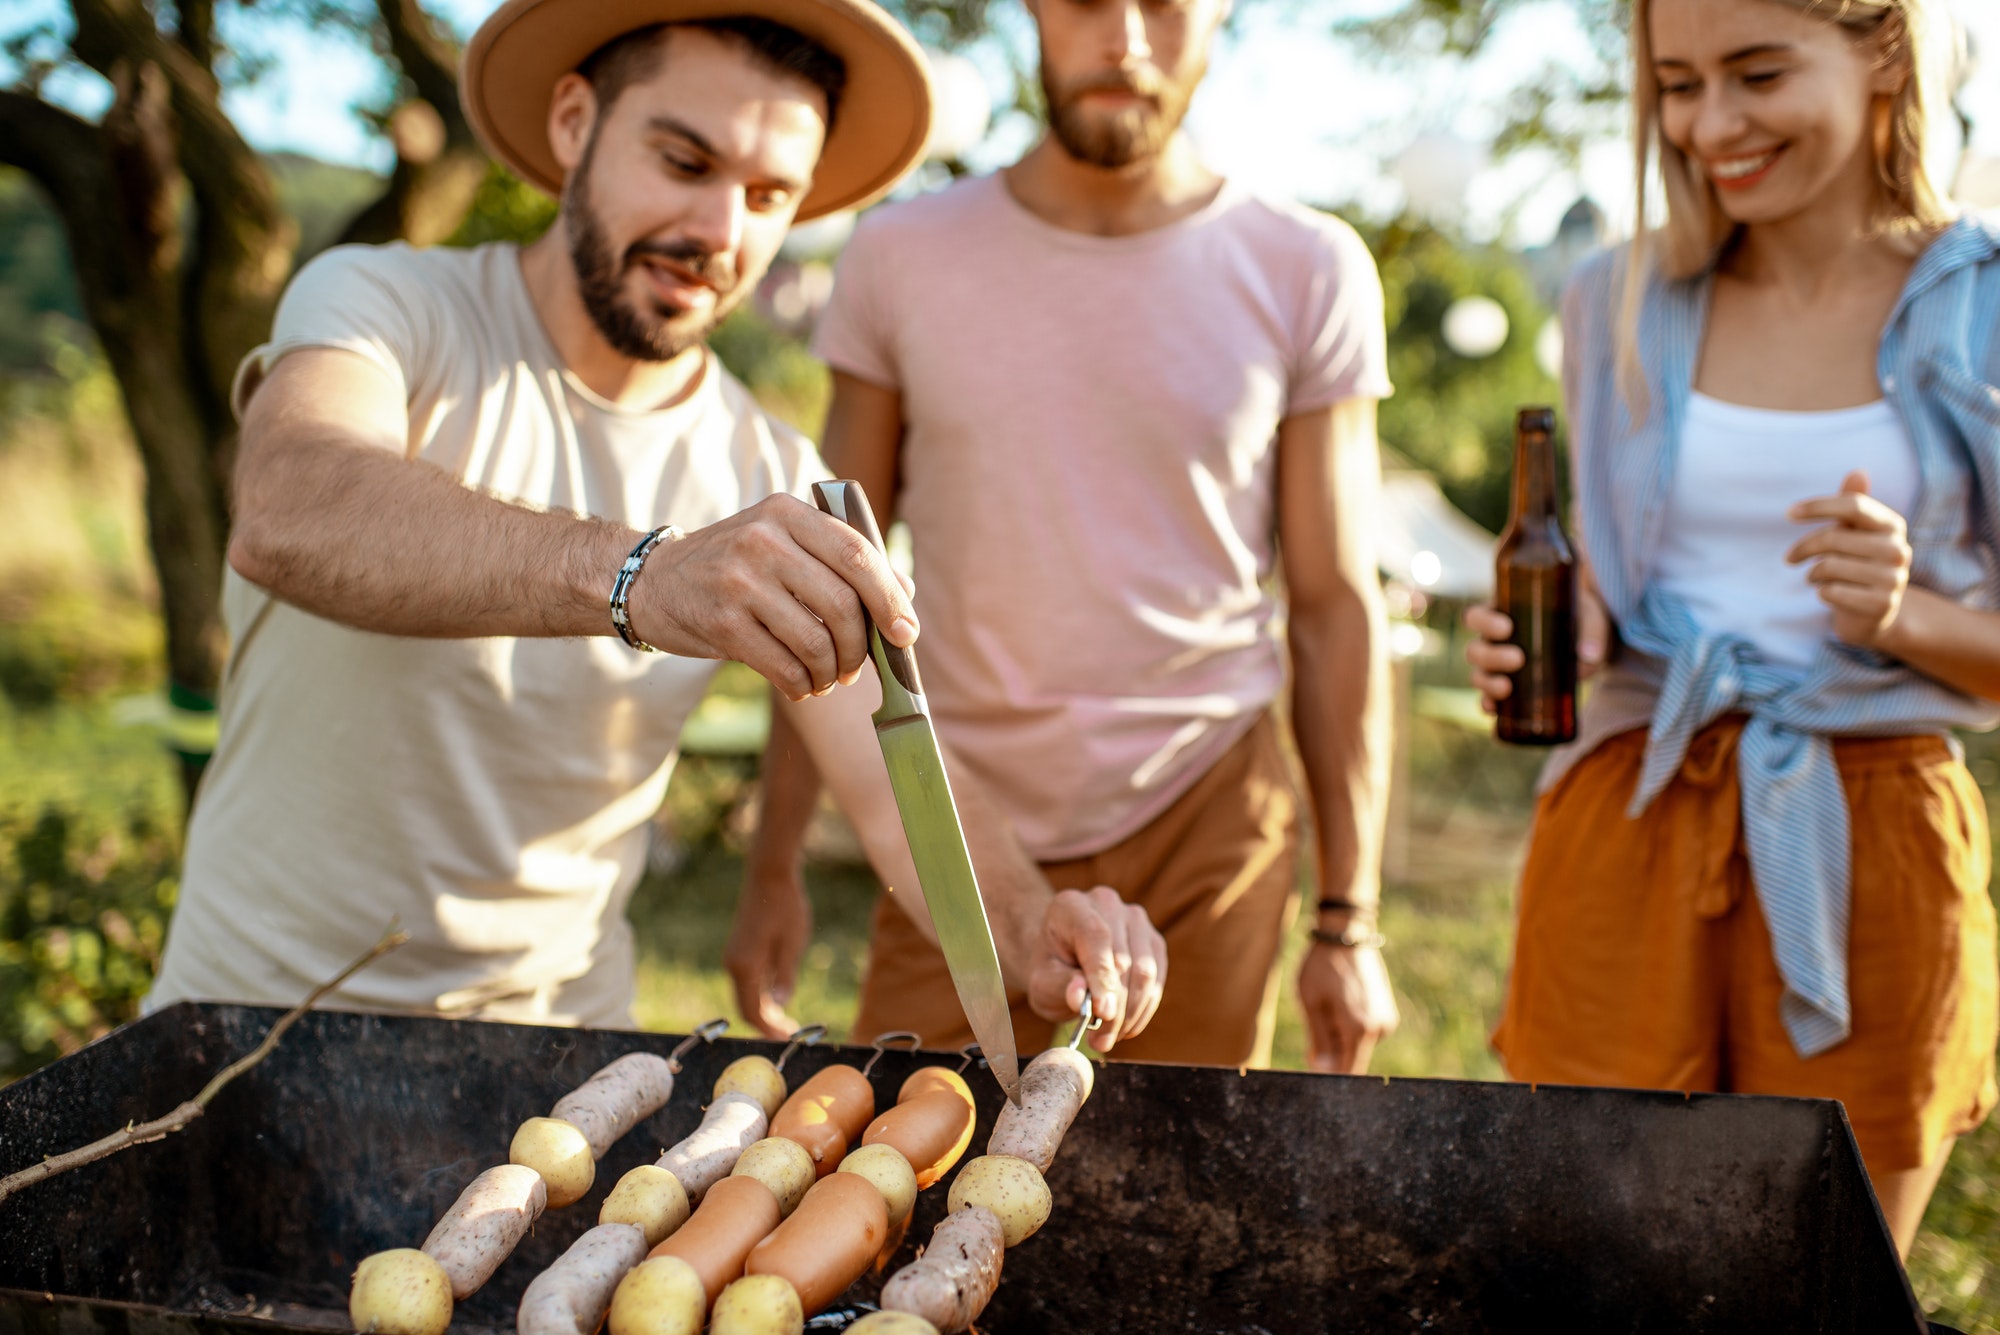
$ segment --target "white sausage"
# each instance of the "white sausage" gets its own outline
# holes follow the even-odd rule
[[[643,1232],[634,1225],[616,1223],[598,1225],[582,1235],[557,1261],[530,1283],[523,1294],[517,1318],[517,1335],[594,1335],[603,1322],[621,1279],[646,1256],[647,1248]]]
[[[588,1140],[594,1158],[601,1159],[610,1147],[640,1122],[667,1104],[674,1086],[674,1069],[666,1059],[651,1053],[631,1053],[608,1064],[556,1104],[550,1115],[575,1125]]]
[[[1090,1061],[1067,1047],[1060,1047],[1041,1052],[1021,1073],[1018,1105],[1010,1101],[1002,1106],[988,1144],[987,1154],[1025,1159],[1046,1175],[1067,1131],[1091,1090],[1094,1074]]]
[[[710,1186],[731,1173],[745,1148],[764,1137],[768,1121],[762,1105],[747,1094],[731,1093],[722,1095],[709,1107],[698,1129],[662,1154],[657,1165],[672,1173],[681,1182],[691,1202],[697,1203]]]
[[[437,1261],[448,1277],[454,1300],[461,1301],[480,1288],[514,1249],[546,1207],[547,1187],[540,1175],[532,1168],[510,1163],[488,1169],[469,1184],[431,1232],[421,1250]]]
[[[881,1308],[922,1316],[947,1335],[967,1329],[981,1314],[998,1286],[1004,1257],[1004,1233],[999,1219],[989,1210],[976,1206],[954,1211],[936,1226],[930,1244],[918,1260],[892,1274],[881,1293]]]

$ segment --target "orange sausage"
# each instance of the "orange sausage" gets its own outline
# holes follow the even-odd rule
[[[888,1233],[887,1207],[878,1189],[858,1175],[836,1173],[811,1187],[793,1215],[752,1250],[744,1267],[745,1274],[777,1274],[792,1284],[807,1315],[821,1311],[867,1271],[881,1250]]]
[[[675,1256],[693,1266],[705,1288],[711,1306],[724,1287],[743,1274],[746,1257],[780,1224],[780,1209],[773,1192],[753,1178],[728,1176],[709,1188],[696,1212],[675,1232],[650,1251],[647,1257]]]
[[[806,1149],[816,1165],[816,1176],[822,1178],[836,1170],[855,1138],[863,1132],[874,1112],[874,1094],[869,1081],[851,1066],[837,1065],[825,1068],[803,1083],[786,1101],[771,1122],[770,1135],[791,1139]]]
[[[864,1135],[863,1144],[887,1143],[902,1153],[915,1171],[919,1190],[932,1185],[955,1165],[970,1143],[976,1121],[973,1107],[953,1092],[941,1091],[919,1094],[876,1118]]]
[[[772,1135],[793,1141],[805,1149],[814,1162],[816,1179],[821,1179],[836,1170],[848,1151],[848,1141],[838,1125],[831,1120],[823,1109],[815,1105],[809,1105],[787,1117],[782,1109],[783,1124],[771,1127]]]
[[[817,1103],[825,1109],[851,1144],[859,1137],[875,1114],[875,1096],[871,1083],[857,1068],[845,1065],[832,1065],[814,1074],[787,1100],[787,1107],[809,1101]],[[785,1110],[781,1108],[779,1116],[783,1118]]]
[[[955,1094],[970,1108],[974,1105],[973,1095],[962,1075],[944,1066],[928,1066],[920,1068],[909,1076],[900,1088],[897,1099],[899,1105],[927,1093],[948,1092]]]

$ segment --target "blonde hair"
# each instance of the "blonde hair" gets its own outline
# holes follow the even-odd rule
[[[1930,160],[1940,149],[1931,127],[1949,117],[1959,54],[1955,25],[1940,0],[1741,0],[1782,5],[1840,26],[1856,41],[1875,40],[1881,44],[1883,60],[1902,66],[1904,75],[1895,93],[1876,100],[1873,136],[1878,176],[1886,203],[1876,223],[1884,234],[1906,238],[1912,245],[1956,216],[1938,182],[1946,164]],[[1707,176],[1662,133],[1659,92],[1650,43],[1649,22],[1653,0],[1634,0],[1631,16],[1635,166],[1635,233],[1625,267],[1618,368],[1620,386],[1635,417],[1640,416],[1647,393],[1637,347],[1637,325],[1646,286],[1654,270],[1670,279],[1685,280],[1705,274],[1739,230],[1722,211]],[[1650,177],[1657,169],[1667,210],[1663,226],[1647,227]]]

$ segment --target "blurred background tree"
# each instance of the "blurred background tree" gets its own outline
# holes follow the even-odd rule
[[[220,609],[221,577],[227,540],[227,486],[235,433],[228,388],[240,358],[268,333],[272,311],[299,254],[300,227],[281,204],[273,168],[248,145],[223,108],[229,81],[250,73],[219,40],[215,0],[180,0],[170,7],[137,0],[68,0],[67,31],[53,18],[10,35],[7,54],[21,78],[0,93],[0,163],[20,168],[40,187],[60,219],[76,282],[76,302],[118,384],[134,443],[145,466],[147,531],[157,576],[170,688],[182,707],[212,707],[226,648]],[[372,13],[380,48],[398,71],[405,96],[386,116],[397,166],[378,199],[352,219],[350,239],[439,241],[458,225],[484,172],[484,162],[457,105],[455,45],[413,0],[381,0]],[[98,121],[89,121],[43,95],[50,79],[68,65],[84,66],[110,84],[111,102]],[[191,793],[199,761],[190,756],[184,780]],[[311,17],[329,23],[336,10]]]

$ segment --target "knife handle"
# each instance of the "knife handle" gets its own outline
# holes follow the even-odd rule
[[[851,525],[880,551],[886,552],[886,546],[864,491],[859,483],[850,479],[813,483],[814,499],[822,511]],[[880,635],[864,605],[862,616],[874,650],[897,684],[913,698],[911,711],[923,713],[923,691],[913,648],[895,646]]]

